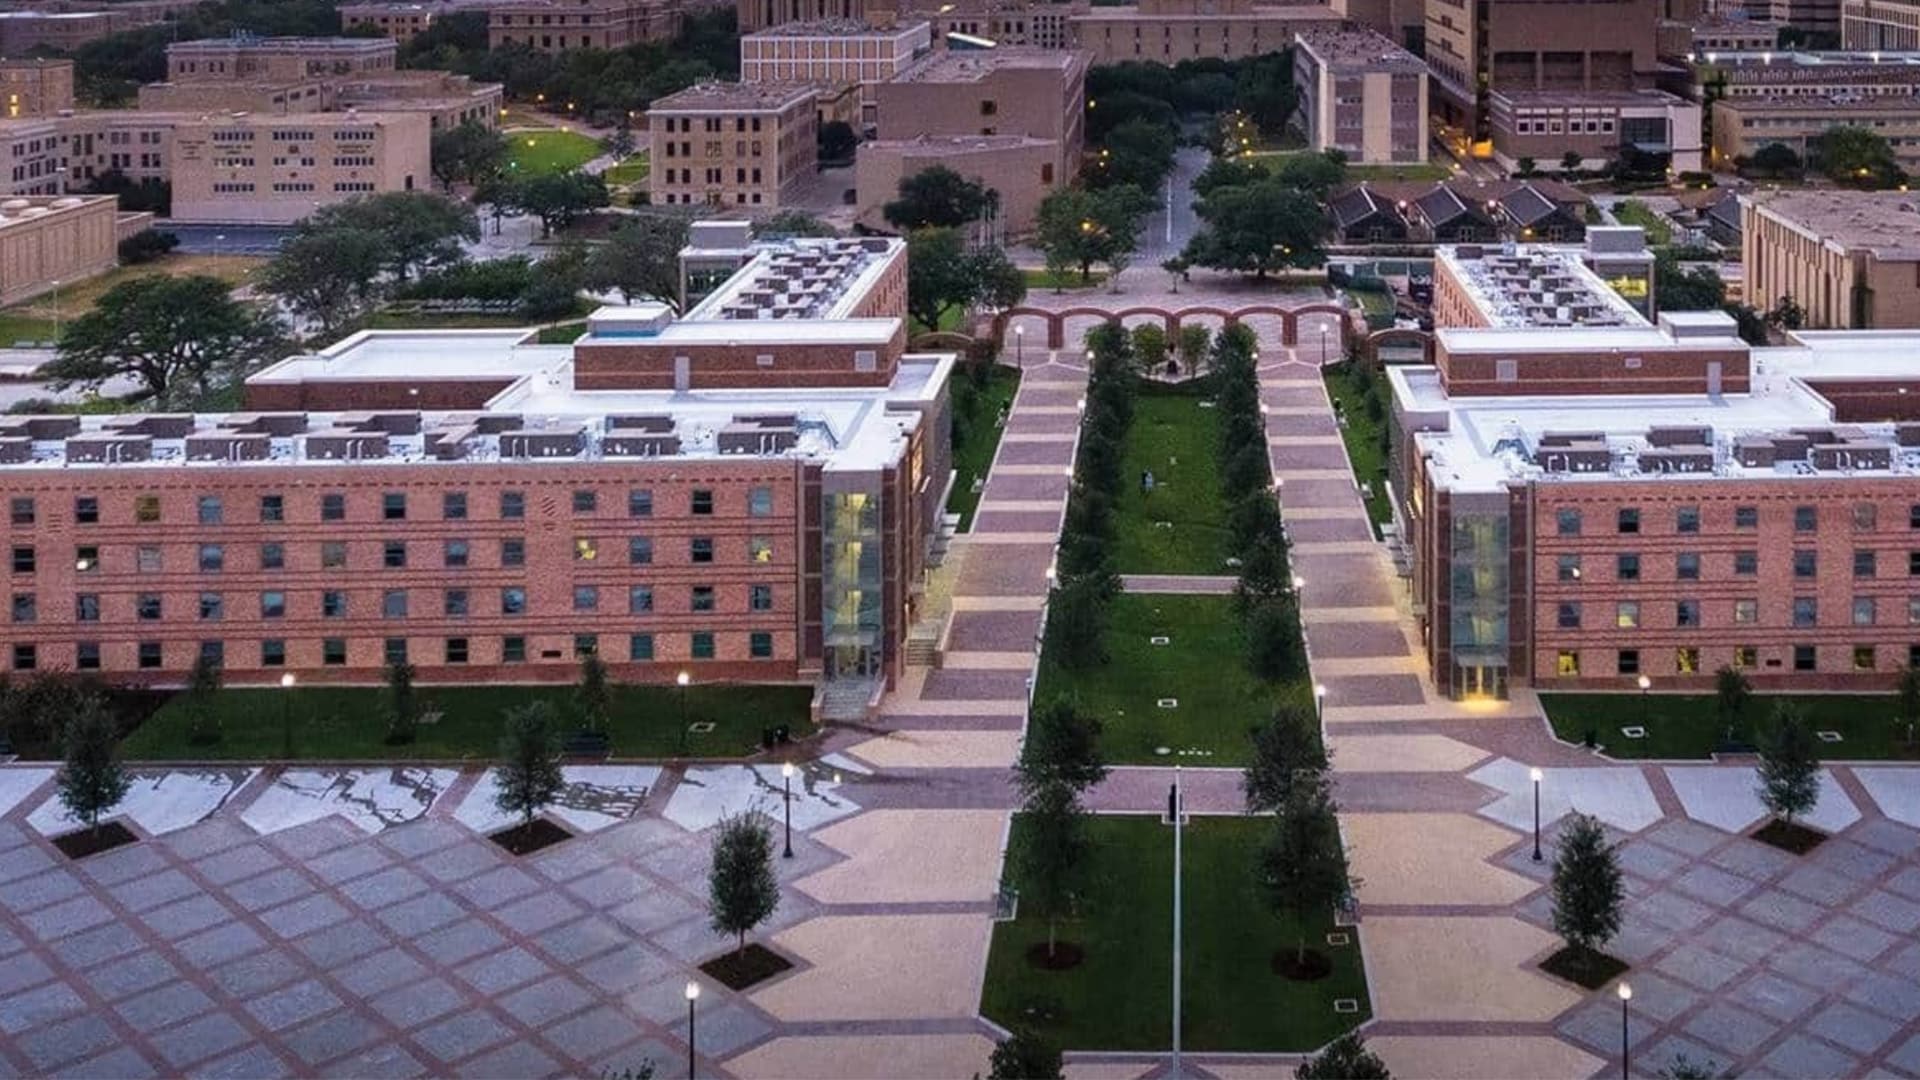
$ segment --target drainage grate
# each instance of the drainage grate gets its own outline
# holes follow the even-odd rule
[[[1843,737],[1839,732],[1830,730],[1823,730],[1815,732],[1817,737],[1822,743],[1839,743],[1843,741]]]
[[[1334,1000],[1333,1005],[1334,1011],[1338,1014],[1357,1014],[1359,1010],[1359,1003],[1357,999],[1349,998],[1339,998]]]
[[[1326,935],[1326,943],[1330,946],[1347,946],[1351,944],[1351,938],[1350,934],[1339,932],[1331,932]]]
[[[1625,738],[1638,740],[1646,738],[1647,732],[1645,728],[1640,726],[1631,726],[1620,729],[1622,734]]]
[[[702,721],[689,724],[687,729],[690,733],[697,734],[705,734],[713,732],[716,727],[716,723],[709,721]]]
[[[1157,700],[1157,707],[1161,709],[1174,709],[1178,707],[1178,698],[1163,698]]]

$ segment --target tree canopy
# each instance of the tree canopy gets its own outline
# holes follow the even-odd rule
[[[942,315],[950,308],[966,309],[977,304],[998,308],[1016,306],[1025,295],[1025,278],[998,246],[968,250],[957,230],[950,228],[928,228],[915,231],[908,238],[908,312],[927,330],[939,328]]]
[[[896,228],[910,232],[928,228],[953,229],[984,218],[997,204],[997,195],[984,186],[943,165],[934,165],[899,180],[897,197],[882,206],[884,219]]]
[[[1890,145],[1885,137],[1869,129],[1855,126],[1839,125],[1824,130],[1809,146],[1809,156],[1822,173],[1837,183],[1847,186],[1872,189],[1893,187],[1905,182],[1908,177],[1899,166]]]
[[[1818,801],[1822,783],[1815,735],[1798,708],[1782,701],[1774,708],[1772,729],[1761,742],[1757,769],[1760,800],[1770,814],[1789,823],[1813,809]]]
[[[69,813],[92,829],[97,829],[101,815],[118,804],[130,786],[130,781],[116,754],[114,722],[102,697],[90,694],[80,699],[77,710],[67,719],[63,732],[64,763],[56,778],[59,801]]]
[[[1062,275],[1068,269],[1078,269],[1083,281],[1090,279],[1092,266],[1100,262],[1112,268],[1126,259],[1137,248],[1143,219],[1153,207],[1153,200],[1135,186],[1119,185],[1097,190],[1062,189],[1047,196],[1038,209],[1036,244],[1042,249],[1050,268]]]
[[[1590,953],[1604,946],[1620,930],[1623,881],[1616,854],[1597,818],[1577,813],[1569,818],[1560,835],[1552,875],[1552,925],[1570,947]]]
[[[507,710],[505,732],[501,740],[495,804],[502,812],[522,815],[523,825],[530,826],[535,814],[553,802],[564,788],[565,782],[560,763],[560,748],[553,707],[548,701],[539,700]]]
[[[780,900],[779,883],[772,865],[772,836],[766,821],[755,813],[741,813],[720,820],[712,844],[709,874],[709,924],[716,933],[735,936],[739,953],[745,951],[745,935],[773,915]]]
[[[628,304],[647,298],[677,307],[679,300],[679,253],[686,245],[691,231],[688,218],[672,213],[652,213],[625,218],[604,242],[591,249],[584,266],[585,285],[596,290],[617,289]]]
[[[1193,264],[1238,273],[1251,273],[1260,278],[1280,269],[1317,267],[1324,262],[1323,242],[1330,228],[1319,202],[1311,195],[1273,176],[1250,184],[1218,188],[1195,203],[1195,212],[1207,225],[1189,241],[1185,255]]]
[[[466,120],[456,126],[436,132],[432,136],[430,153],[432,174],[449,190],[456,183],[475,183],[499,171],[508,158],[509,150],[505,137],[501,133],[474,120]]]
[[[336,335],[342,327],[370,307],[381,291],[380,276],[389,256],[380,235],[363,229],[345,228],[320,231],[300,231],[287,240],[261,273],[259,284],[264,291],[279,298],[297,315],[313,322],[324,335]]]
[[[95,390],[111,378],[133,378],[140,387],[130,398],[154,409],[190,409],[202,398],[231,386],[255,363],[271,359],[281,340],[273,323],[252,308],[232,299],[228,283],[209,276],[173,277],[153,274],[126,280],[108,290],[90,311],[66,325],[55,359],[44,366],[41,373],[59,388],[77,385]]]

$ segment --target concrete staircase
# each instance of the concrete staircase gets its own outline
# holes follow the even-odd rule
[[[868,717],[868,704],[875,687],[875,680],[849,679],[836,679],[826,682],[821,704],[821,716],[824,721],[849,723],[864,722]]]

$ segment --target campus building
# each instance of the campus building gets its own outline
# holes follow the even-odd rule
[[[757,213],[777,211],[785,194],[815,170],[818,154],[817,85],[805,83],[734,83],[706,82],[653,101],[647,112],[650,155],[649,190],[653,205],[734,207]]]
[[[1759,192],[1741,197],[1741,246],[1746,304],[1768,312],[1790,296],[1804,311],[1804,325],[1810,329],[1920,329],[1920,203],[1909,193],[1808,190]]]
[[[1141,0],[1136,5],[1094,6],[1069,16],[1074,46],[1092,52],[1095,65],[1138,60],[1172,65],[1184,60],[1207,58],[1240,59],[1286,50],[1300,32],[1317,29],[1336,29],[1344,18],[1331,7],[1316,5],[1267,5],[1248,0]]]
[[[616,50],[637,44],[671,39],[679,33],[684,16],[677,0],[504,0],[488,5],[489,48],[497,48],[510,44],[523,44],[537,51],[555,53],[574,48]]]
[[[0,118],[12,119],[49,116],[74,107],[74,61],[63,59],[0,59]]]
[[[1801,94],[1784,94],[1772,96],[1748,96],[1715,101],[1712,128],[1712,159],[1715,166],[1728,167],[1771,144],[1784,145],[1805,160],[1809,150],[1827,130],[1837,126],[1866,127],[1885,139],[1902,170],[1920,169],[1920,94],[1888,94],[1858,98],[1834,98]]]
[[[1426,162],[1428,153],[1427,67],[1418,58],[1383,35],[1370,30],[1302,31],[1294,45],[1294,76],[1309,147],[1317,151],[1340,150],[1353,163],[1368,164]]]
[[[925,20],[893,25],[876,26],[849,20],[826,20],[807,23],[792,23],[741,36],[741,82],[811,82],[835,86],[859,86],[860,123],[867,126],[874,122],[876,86],[912,66],[932,48],[932,26]]]
[[[365,28],[375,30],[398,43],[405,43],[448,16],[467,11],[483,12],[497,0],[360,0],[338,6],[343,31]]]
[[[536,345],[531,331],[362,332],[317,355],[288,358],[248,380],[243,414],[4,417],[0,422],[0,474],[5,476],[11,610],[0,658],[14,672],[57,667],[99,673],[113,682],[179,684],[198,656],[218,658],[231,684],[267,684],[292,671],[305,683],[377,683],[386,662],[407,660],[426,682],[572,681],[581,654],[598,653],[622,681],[814,681],[877,687],[897,677],[949,477],[947,384],[953,358],[904,351],[905,252],[899,240],[801,240],[759,247],[734,274],[681,317],[662,304],[600,310],[574,345]]]
[[[150,225],[151,215],[143,213],[120,214],[114,196],[0,199],[0,304],[14,304],[110,270],[117,265],[118,241]]]
[[[1455,698],[1505,697],[1513,686],[1558,689],[1672,688],[1708,691],[1719,668],[1732,665],[1765,689],[1883,689],[1903,665],[1920,661],[1920,600],[1909,594],[1920,563],[1920,397],[1913,334],[1799,332],[1787,347],[1749,348],[1723,312],[1662,313],[1650,319],[1607,290],[1602,275],[1578,272],[1590,255],[1577,248],[1445,248],[1437,259],[1434,364],[1390,368],[1393,442],[1389,472],[1425,652],[1437,686]]]
[[[1910,0],[1840,0],[1840,35],[1842,48],[1853,50],[1920,51],[1920,4]]]

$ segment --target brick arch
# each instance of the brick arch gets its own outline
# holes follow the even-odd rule
[[[1110,311],[1102,308],[1084,306],[1053,310],[1020,305],[997,313],[992,320],[993,339],[997,345],[1003,345],[1008,322],[1015,317],[1037,318],[1047,326],[1047,348],[1057,350],[1065,347],[1064,330],[1067,319],[1078,317],[1090,317],[1104,322],[1119,323],[1132,316],[1146,315],[1160,319],[1170,337],[1178,333],[1183,317],[1191,315],[1215,315],[1230,327],[1251,316],[1268,315],[1281,320],[1283,344],[1291,345],[1297,342],[1299,319],[1304,316],[1322,314],[1344,321],[1346,308],[1332,303],[1322,302],[1291,308],[1269,304],[1252,305],[1231,310],[1210,306],[1185,307],[1173,312],[1164,308],[1143,306]]]
[[[1367,338],[1369,360],[1378,364],[1380,346],[1404,343],[1419,344],[1423,351],[1424,362],[1432,363],[1433,336],[1430,332],[1413,328],[1395,327],[1373,332]]]

